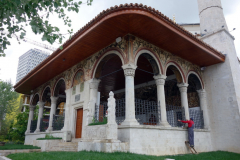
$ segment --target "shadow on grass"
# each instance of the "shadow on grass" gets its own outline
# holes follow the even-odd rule
[[[18,144],[5,144],[4,146],[0,146],[0,150],[8,150],[23,149],[42,149],[39,147],[30,145]]]
[[[171,156],[156,156],[142,155],[130,153],[116,152],[112,153],[96,152],[89,151],[91,152],[84,151],[80,151],[82,152],[43,152],[21,153],[13,154],[6,156],[14,160],[96,160],[148,160],[163,160],[167,158],[178,160],[231,160],[240,160],[240,154],[228,152],[221,151],[211,152],[201,153],[196,155],[192,154],[181,155]]]

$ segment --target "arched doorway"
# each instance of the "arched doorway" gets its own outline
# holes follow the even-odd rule
[[[165,87],[164,85],[165,93],[166,105],[167,119],[168,123],[173,127],[179,127],[184,125],[180,122],[178,122],[178,119],[185,119],[185,114],[183,106],[181,106],[181,97],[179,89],[178,84],[183,83],[183,78],[181,73],[177,67],[173,64],[169,64],[167,68],[166,73],[167,78],[165,82]]]
[[[65,115],[65,110],[66,96],[65,89],[66,91],[65,82],[63,79],[60,79],[57,83],[54,92],[54,97],[58,97],[57,101],[56,102],[56,108],[54,108],[53,115],[53,119],[52,126],[53,130],[60,130],[62,129],[64,125]]]
[[[191,73],[188,77],[188,84],[189,84],[187,92],[188,98],[189,112],[189,116],[193,118],[194,120],[194,127],[197,128],[204,128],[203,112],[201,107],[200,106],[200,98],[197,91],[202,89],[202,87],[201,83],[199,79],[195,74]]]

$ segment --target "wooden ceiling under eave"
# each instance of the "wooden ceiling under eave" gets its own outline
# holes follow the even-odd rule
[[[193,63],[202,67],[224,62],[225,58],[223,55],[187,34],[178,27],[161,18],[155,14],[142,9],[118,9],[120,10],[113,11],[97,19],[88,26],[81,30],[69,41],[64,44],[64,49],[55,51],[51,56],[40,64],[14,86],[15,90],[20,93],[26,94],[30,94],[30,91],[34,89],[70,68],[76,64],[97,52],[103,48],[114,42],[117,37],[122,37],[129,33],[138,37],[161,48]]]

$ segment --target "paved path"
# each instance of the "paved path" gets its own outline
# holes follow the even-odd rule
[[[0,160],[12,160],[4,156],[0,156]]]

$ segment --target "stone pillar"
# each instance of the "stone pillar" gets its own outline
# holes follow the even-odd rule
[[[160,105],[161,115],[161,120],[160,125],[167,127],[171,127],[167,121],[166,109],[165,96],[164,88],[166,76],[164,75],[159,74],[159,75],[152,77],[155,79],[157,87],[157,91],[158,105]]]
[[[122,125],[139,125],[135,117],[135,103],[134,86],[134,81],[135,71],[137,67],[136,65],[132,64],[125,64],[127,65],[123,65],[122,67],[124,71],[125,77],[125,113],[125,119]]]
[[[182,83],[177,85],[179,88],[181,95],[181,106],[184,107],[185,113],[185,119],[188,120],[190,119],[189,114],[188,102],[187,91],[188,84],[186,83]]]
[[[108,118],[107,127],[106,131],[107,139],[112,140],[117,140],[118,138],[117,130],[118,126],[117,127],[115,112],[116,104],[114,96],[114,94],[112,91],[109,93],[108,104]]]
[[[71,105],[70,106],[71,100],[71,89],[67,89],[66,91],[65,89],[66,96],[65,111],[64,128],[63,126],[62,131],[68,131],[68,130],[70,126],[69,122],[71,117],[70,109]]]
[[[49,124],[48,128],[46,132],[49,132],[53,130],[52,124],[53,122],[53,115],[55,115],[56,111],[56,109],[57,105],[56,107],[58,97],[51,96],[51,109],[50,113]]]
[[[90,100],[88,106],[87,120],[87,124],[91,123],[95,113],[95,106],[97,102],[98,87],[101,80],[93,78],[94,79],[91,79],[89,84],[90,88]]]
[[[200,104],[201,111],[202,109],[203,111],[204,127],[206,129],[210,129],[209,120],[208,111],[207,106],[206,93],[204,89],[199,89],[201,90],[197,90],[199,96]]]
[[[34,114],[34,110],[36,106],[30,105],[29,108],[30,112],[29,110],[29,115],[28,122],[27,129],[25,133],[30,133],[30,130],[31,122],[33,119]]]
[[[35,133],[40,132],[40,125],[41,119],[43,116],[43,111],[45,102],[40,101],[39,103],[38,101],[39,109],[38,118],[37,127],[35,131]]]

